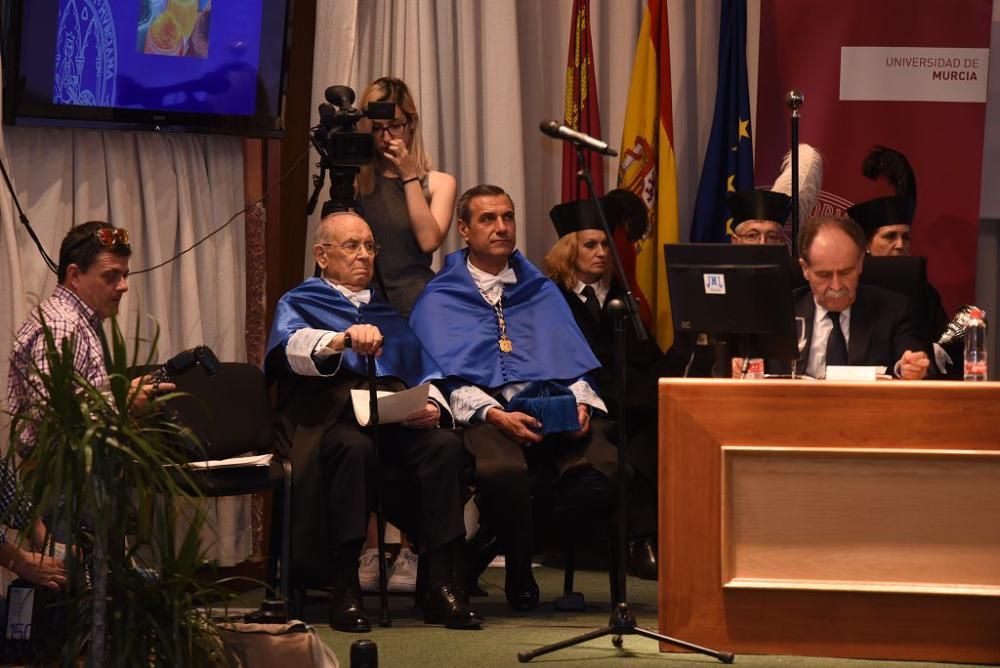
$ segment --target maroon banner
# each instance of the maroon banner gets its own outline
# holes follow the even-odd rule
[[[601,128],[590,25],[591,19],[589,0],[574,0],[566,77],[565,106],[565,125],[596,138],[601,137]],[[567,142],[563,146],[561,202],[567,202],[590,197],[587,186],[578,180],[576,150],[574,146]],[[586,151],[586,157],[593,180],[597,198],[604,194],[604,172],[601,155],[593,151]]]
[[[835,4],[803,0],[762,0],[756,126],[756,182],[771,183],[790,144],[790,113],[784,102],[787,91],[797,89],[805,95],[800,124],[800,141],[812,145],[824,155],[823,192],[813,214],[843,214],[848,205],[890,193],[885,184],[866,179],[861,172],[861,161],[875,144],[902,151],[914,169],[917,186],[917,206],[912,228],[912,254],[928,256],[929,279],[939,290],[949,314],[960,304],[974,301],[985,108],[985,80],[991,25],[991,0],[965,0],[951,4],[934,0],[843,0]]]

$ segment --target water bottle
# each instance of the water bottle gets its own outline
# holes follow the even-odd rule
[[[987,381],[987,354],[986,343],[987,327],[984,320],[985,314],[981,309],[971,308],[964,336],[964,381]]]

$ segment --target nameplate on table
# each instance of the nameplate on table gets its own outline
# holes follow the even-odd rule
[[[879,375],[884,374],[885,368],[880,366],[844,366],[833,365],[827,366],[826,373],[826,380],[835,381],[875,381]]]

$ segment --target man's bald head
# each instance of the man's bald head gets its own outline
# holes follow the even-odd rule
[[[354,212],[346,211],[330,213],[322,219],[314,232],[314,244],[327,243],[333,241],[333,229],[339,224],[352,219],[359,221],[367,227],[367,224],[361,216]]]
[[[359,215],[349,212],[336,212],[325,217],[317,228],[313,250],[315,259],[324,277],[351,290],[361,290],[368,287],[373,276],[375,255],[377,251],[371,231],[367,224]]]

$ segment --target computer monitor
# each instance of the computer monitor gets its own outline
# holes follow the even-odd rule
[[[863,262],[860,283],[886,289],[910,297],[921,294],[927,281],[926,258],[915,256],[872,256],[868,255]]]
[[[797,267],[784,246],[715,244],[666,244],[664,248],[671,306],[675,332],[706,333],[715,341],[728,343],[734,355],[790,360],[798,357],[791,278]]]

